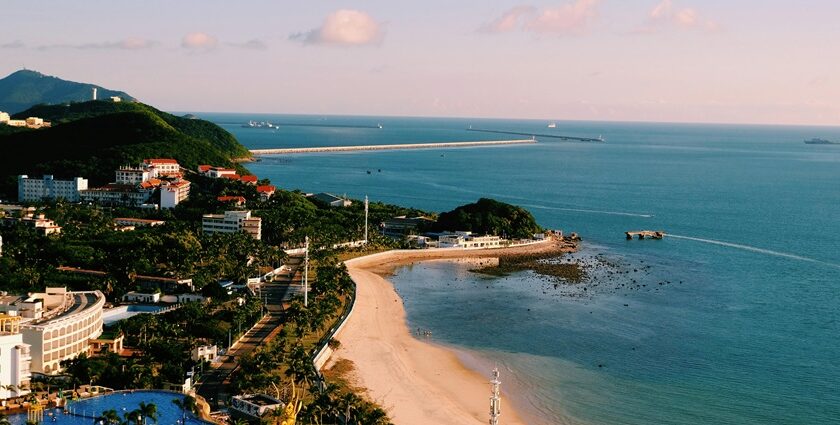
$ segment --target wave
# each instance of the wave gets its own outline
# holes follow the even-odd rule
[[[646,214],[626,212],[603,210],[597,210],[576,208],[554,207],[542,205],[530,204],[520,204],[520,206],[541,209],[587,213],[611,215],[625,216],[647,218],[651,218],[655,216],[651,214]]]
[[[779,257],[820,264],[840,269],[840,264],[832,263],[812,258],[784,252],[776,251],[758,247],[710,239],[700,238],[670,234],[666,234],[666,237],[671,238],[695,241],[722,246]]]

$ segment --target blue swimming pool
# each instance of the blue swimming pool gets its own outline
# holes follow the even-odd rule
[[[105,410],[114,409],[122,416],[138,408],[139,402],[154,403],[157,408],[157,423],[161,425],[180,425],[185,413],[172,402],[176,399],[183,400],[184,394],[157,390],[137,390],[132,392],[118,392],[78,401],[72,402],[67,407],[71,414],[65,414],[62,409],[52,409],[45,411],[44,420],[45,425],[52,423],[59,425],[90,425],[94,423],[94,418],[101,415]],[[27,414],[18,414],[9,416],[12,425],[24,425],[27,419]],[[197,418],[190,413],[186,413],[186,425],[204,425],[209,424]],[[148,425],[154,424],[152,420],[147,420]]]
[[[119,321],[139,314],[156,312],[165,307],[153,305],[130,305],[128,306],[123,306],[117,307],[103,311],[103,323],[106,325],[110,325]]]

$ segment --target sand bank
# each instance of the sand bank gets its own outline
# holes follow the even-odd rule
[[[341,344],[340,348],[334,353],[327,366],[339,359],[346,359],[355,363],[354,384],[367,389],[369,397],[384,407],[396,425],[423,424],[484,424],[488,421],[490,392],[489,373],[481,375],[465,367],[454,352],[446,348],[416,339],[406,325],[406,314],[401,300],[391,283],[383,277],[399,265],[426,260],[454,258],[486,258],[509,254],[557,252],[567,252],[574,249],[551,241],[515,248],[485,250],[423,250],[391,251],[347,261],[348,270],[357,286],[357,298],[354,311],[337,337]],[[503,424],[525,424],[503,397],[502,404]]]

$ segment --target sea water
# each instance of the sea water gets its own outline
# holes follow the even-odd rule
[[[607,143],[575,143],[543,138],[535,145],[499,146],[478,148],[328,153],[266,157],[247,168],[285,188],[344,194],[441,212],[485,196],[527,207],[545,227],[579,232],[585,240],[579,258],[591,266],[589,281],[570,291],[528,271],[494,279],[470,272],[467,265],[442,262],[424,263],[400,269],[392,280],[405,300],[410,328],[432,329],[435,341],[461,350],[465,362],[484,373],[499,365],[506,393],[531,423],[666,424],[815,424],[840,423],[840,146],[804,145],[803,138],[839,139],[840,128],[809,127],[560,122],[554,130],[538,121],[362,117],[326,117],[201,114],[232,131],[244,145],[255,148],[494,140],[519,137],[466,131],[468,127],[605,138]],[[241,128],[250,119],[285,123],[328,124],[336,127],[284,126],[277,130]],[[625,241],[625,230],[664,230],[670,235],[663,240]],[[350,128],[337,125],[379,125],[384,128]]]

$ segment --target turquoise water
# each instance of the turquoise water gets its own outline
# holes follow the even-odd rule
[[[114,409],[121,416],[138,408],[140,402],[153,403],[157,406],[157,423],[163,425],[182,424],[185,413],[174,405],[173,399],[183,399],[185,395],[162,391],[135,391],[130,393],[122,392],[92,398],[69,403],[68,408],[73,414],[65,414],[62,409],[51,409],[45,411],[44,424],[55,423],[59,425],[89,425],[94,423],[94,419],[102,414],[105,410]],[[27,414],[19,414],[8,417],[13,425],[24,425],[27,419]],[[207,423],[196,418],[191,413],[186,413],[186,424],[199,425]],[[147,423],[152,424],[153,420],[147,420]]]
[[[467,272],[464,267],[440,262],[401,269],[393,280],[405,299],[410,327],[432,328],[436,340],[465,350],[469,362],[481,371],[500,363],[507,391],[534,423],[673,424],[839,423],[840,341],[840,146],[803,145],[804,138],[840,139],[840,128],[827,128],[563,122],[552,130],[535,121],[329,117],[329,121],[365,124],[383,123],[384,129],[290,127],[275,131],[225,126],[252,148],[452,141],[507,138],[464,131],[469,126],[607,138],[605,145],[544,140],[536,145],[461,149],[317,154],[265,158],[248,168],[282,187],[333,192],[440,211],[487,196],[528,207],[544,226],[582,233],[586,242],[581,257],[590,263],[605,262],[612,274],[594,269],[586,294],[555,287],[528,273],[490,280]],[[672,235],[661,241],[625,241],[622,232],[633,229],[662,229]],[[319,117],[206,116],[218,122],[238,123],[250,119],[311,122]]]

